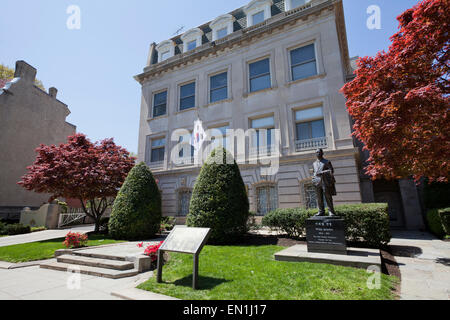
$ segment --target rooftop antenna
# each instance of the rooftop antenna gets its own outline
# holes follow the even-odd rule
[[[181,26],[173,35],[174,36],[178,35],[184,30],[185,26]]]

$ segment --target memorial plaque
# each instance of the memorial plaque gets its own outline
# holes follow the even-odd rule
[[[347,254],[347,248],[345,234],[345,223],[343,219],[326,217],[314,217],[307,220],[306,227],[307,240],[308,252],[337,254]]]
[[[176,226],[170,233],[158,251],[157,272],[157,282],[162,283],[163,252],[173,252],[191,254],[193,255],[193,290],[197,289],[198,275],[199,254],[206,243],[211,232],[211,228],[193,228],[182,226]]]

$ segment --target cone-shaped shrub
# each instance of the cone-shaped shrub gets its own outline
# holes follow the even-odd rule
[[[159,230],[162,217],[161,210],[161,195],[153,176],[151,172],[144,162],[133,168],[128,175],[115,200],[109,222],[109,232],[112,237],[116,239],[129,240],[142,240],[151,239]]]
[[[230,154],[223,148],[217,148],[211,154],[201,170],[193,191],[190,206],[190,211],[187,218],[187,225],[191,227],[207,227],[213,229],[209,239],[210,243],[231,243],[239,239],[239,237],[247,232],[247,223],[249,216],[249,204],[244,183],[238,166]]]

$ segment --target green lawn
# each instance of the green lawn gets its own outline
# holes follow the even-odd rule
[[[0,261],[5,261],[14,263],[25,262],[49,259],[54,257],[54,251],[61,249],[65,249],[65,246],[61,243],[65,240],[63,238],[57,239],[37,242],[15,245],[4,247],[0,247]],[[119,241],[113,240],[103,235],[89,235],[89,240],[87,246],[96,246],[117,243],[124,241]]]
[[[285,248],[277,246],[206,246],[200,255],[199,280],[199,291],[192,290],[192,255],[170,253],[171,258],[163,270],[163,284],[156,283],[155,277],[138,286],[138,288],[182,299],[193,300],[338,300],[346,299],[383,300],[394,299],[393,290],[398,278],[382,274],[380,290],[369,290],[366,284],[369,275],[365,270],[324,264],[279,262],[274,260],[273,254]]]

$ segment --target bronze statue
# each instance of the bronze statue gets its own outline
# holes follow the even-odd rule
[[[316,152],[317,158],[318,160],[313,164],[314,172],[312,181],[315,186],[319,212],[316,216],[325,216],[324,195],[328,207],[330,216],[336,216],[334,208],[332,195],[333,196],[337,195],[336,189],[335,187],[336,181],[334,177],[334,169],[331,162],[323,157],[324,153],[322,149],[318,149]]]

